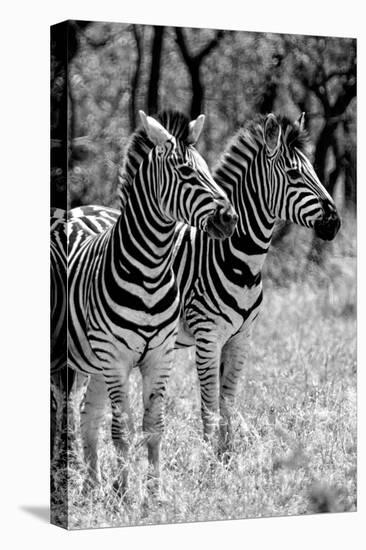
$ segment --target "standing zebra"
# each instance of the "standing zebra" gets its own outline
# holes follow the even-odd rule
[[[171,366],[171,357],[178,327],[179,311],[178,291],[172,268],[172,255],[177,221],[193,225],[212,237],[221,239],[232,235],[238,218],[224,193],[213,180],[204,161],[192,145],[199,139],[203,124],[203,115],[190,123],[181,113],[169,112],[161,116],[161,123],[140,112],[143,128],[134,134],[127,150],[125,163],[122,170],[120,191],[121,211],[115,223],[108,223],[108,215],[99,221],[97,235],[93,228],[93,207],[70,210],[68,222],[68,277],[69,307],[68,330],[68,363],[72,368],[92,376],[95,402],[104,401],[106,387],[112,408],[112,438],[117,452],[120,475],[114,486],[121,492],[125,492],[127,479],[126,468],[131,422],[129,406],[129,375],[132,368],[138,364],[142,375],[144,412],[143,427],[147,442],[149,463],[152,467],[152,479],[155,483],[159,476],[159,452],[163,423],[163,400]],[[96,449],[98,430],[94,428],[100,420],[97,407],[89,407],[82,423],[82,434],[93,481],[100,483],[100,472]],[[85,211],[89,216],[89,221],[84,216]]]
[[[251,327],[259,312],[263,294],[262,289],[261,270],[271,242],[276,219],[291,221],[314,230],[321,239],[332,240],[341,225],[333,200],[322,185],[305,153],[307,135],[304,129],[304,113],[294,125],[286,119],[279,121],[272,113],[246,125],[232,140],[214,174],[214,178],[227,194],[239,215],[239,221],[232,237],[224,242],[209,241],[203,233],[184,226],[178,231],[175,252],[174,267],[181,295],[181,321],[176,346],[181,347],[196,344],[196,361],[201,393],[201,411],[205,437],[210,440],[215,427],[215,420],[220,414],[220,448],[223,452],[231,442],[231,412],[240,376],[245,364],[247,343]]]
[[[66,252],[67,246],[66,223],[66,211],[52,207],[50,221],[50,304],[51,316],[50,320],[51,336],[51,401],[55,401],[51,407],[51,458],[53,458],[56,433],[56,427],[61,425],[64,380],[62,374],[65,370],[67,362],[67,325],[66,321],[67,299],[67,267]]]
[[[216,425],[216,418],[220,416],[220,448],[223,452],[231,443],[231,412],[240,376],[245,363],[247,345],[253,323],[259,314],[262,297],[261,271],[271,242],[276,219],[288,220],[313,229],[321,239],[332,240],[341,225],[333,201],[319,181],[312,166],[305,153],[307,137],[304,127],[304,115],[293,125],[286,119],[279,121],[272,113],[267,116],[249,123],[234,136],[214,173],[214,178],[225,191],[240,217],[232,238],[222,241],[212,241],[202,232],[184,225],[177,226],[173,266],[180,292],[181,302],[181,315],[176,347],[196,346],[196,361],[201,391],[201,410],[205,439],[211,439]],[[87,407],[94,407],[92,383],[88,389]],[[107,214],[113,218],[117,213],[110,209]],[[102,209],[96,217],[102,216]]]
[[[51,284],[50,298],[51,312],[51,373],[55,373],[61,368],[66,365],[66,336],[67,332],[66,327],[66,288],[67,284],[66,251],[67,246],[66,225],[66,212],[60,209],[52,208],[50,222],[50,260],[51,276],[50,280]]]

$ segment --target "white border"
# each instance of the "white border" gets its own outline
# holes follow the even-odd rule
[[[145,547],[174,548],[198,547],[295,548],[360,548],[361,524],[365,516],[362,495],[365,484],[362,466],[365,462],[363,429],[359,429],[360,446],[359,451],[359,511],[353,514],[238,521],[183,525],[82,531],[68,533],[49,525],[38,516],[26,511],[25,507],[44,508],[48,505],[48,398],[48,194],[49,179],[48,148],[49,96],[48,41],[50,25],[68,18],[180,25],[357,37],[359,50],[359,105],[358,144],[360,153],[359,178],[359,300],[363,304],[364,259],[362,254],[364,230],[362,207],[364,203],[365,171],[362,165],[364,143],[363,132],[364,112],[364,52],[362,3],[355,1],[275,1],[248,2],[183,0],[179,2],[158,0],[132,2],[103,0],[44,2],[42,1],[2,3],[2,26],[1,105],[6,119],[0,121],[2,141],[1,156],[1,295],[2,338],[1,361],[1,468],[2,476],[0,520],[5,547],[21,548],[26,546],[57,549],[66,546],[70,549],[86,545],[92,549],[104,544],[122,544],[136,549]],[[361,352],[359,362],[359,419],[365,416],[363,397],[365,389]],[[365,326],[361,306],[358,327]]]

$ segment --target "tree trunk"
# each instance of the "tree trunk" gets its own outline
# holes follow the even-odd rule
[[[282,63],[283,58],[280,54],[276,54],[272,56],[272,63],[269,72],[265,76],[265,82],[263,88],[263,93],[259,98],[256,104],[256,109],[260,114],[265,115],[274,111],[274,107],[277,96],[279,80],[280,80]]]
[[[51,198],[51,207],[55,207],[66,210],[67,206],[66,196],[67,186],[67,80],[68,62],[67,58],[68,28],[68,23],[61,23],[51,27],[51,80],[50,84],[51,106]]]
[[[192,92],[192,96],[190,112],[191,119],[197,118],[202,112],[204,96],[204,92],[203,87],[201,82],[200,71],[200,67],[197,63],[191,66],[190,74],[191,72]]]
[[[345,191],[345,201],[346,205],[351,207],[356,212],[357,194],[357,172],[356,168],[357,164],[357,148],[356,144],[352,142],[348,123],[347,120],[344,124],[344,132],[345,150],[344,154],[345,186],[344,193]]]
[[[136,126],[136,98],[138,90],[140,79],[140,73],[142,58],[142,46],[143,30],[141,30],[141,35],[137,26],[138,25],[132,25],[133,34],[135,39],[137,55],[135,69],[132,80],[131,85],[130,110],[129,108],[130,128],[131,133],[135,130]]]
[[[67,136],[68,126],[68,83],[69,65],[76,54],[79,46],[79,40],[78,35],[79,29],[84,29],[91,23],[82,21],[69,21],[51,26],[51,80],[50,84],[51,106],[51,206],[67,210],[67,166],[69,153],[68,148],[68,138],[72,138],[71,132]],[[72,125],[75,123],[72,118]]]
[[[346,205],[351,207],[355,212],[357,201],[357,183],[356,160],[356,148],[352,146],[346,149],[345,156],[345,199]]]
[[[154,35],[152,47],[151,65],[149,85],[148,94],[148,101],[147,108],[148,114],[155,114],[158,110],[158,93],[160,76],[161,60],[162,49],[163,43],[163,39],[165,27],[161,26],[154,26]]]
[[[314,167],[317,174],[321,182],[325,187],[327,186],[326,177],[326,161],[327,153],[331,143],[333,135],[336,129],[338,122],[332,122],[326,121],[324,126],[320,134],[316,145],[316,149],[314,163]]]
[[[217,47],[224,35],[224,31],[217,31],[215,37],[195,55],[191,54],[188,49],[182,28],[176,27],[176,41],[180,49],[183,58],[190,74],[192,86],[192,97],[190,111],[191,118],[195,118],[202,113],[202,111],[204,104],[204,87],[201,78],[200,68],[204,60],[209,54],[213,50]]]

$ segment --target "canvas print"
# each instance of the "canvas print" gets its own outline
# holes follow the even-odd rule
[[[64,528],[75,529],[356,511],[356,39],[346,38],[67,20],[51,27],[51,522]]]

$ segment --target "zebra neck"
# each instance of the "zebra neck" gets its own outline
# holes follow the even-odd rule
[[[146,204],[152,197],[145,193],[139,196],[135,193],[131,192],[126,205],[113,229],[113,233],[111,241],[111,252],[113,256],[113,264],[118,267],[122,277],[149,286],[152,290],[171,278],[172,270],[172,257],[175,223],[165,220],[151,200],[150,205]]]
[[[226,153],[222,162],[215,172],[214,177],[218,184],[223,188],[239,215],[239,221],[231,243],[237,249],[245,254],[254,255],[266,254],[271,242],[275,222],[275,218],[271,213],[269,208],[270,194],[267,182],[267,176],[263,148],[253,142],[246,143],[240,138]]]

